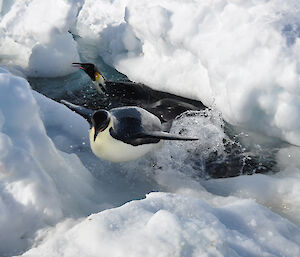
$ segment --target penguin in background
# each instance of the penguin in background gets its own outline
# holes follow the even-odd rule
[[[73,111],[77,113],[87,120],[90,125],[89,137],[91,149],[96,156],[102,159],[113,162],[123,162],[135,160],[141,157],[150,151],[156,149],[160,146],[162,140],[184,140],[182,141],[198,140],[198,138],[183,137],[183,136],[172,134],[162,131],[162,125],[159,118],[142,108],[133,106],[114,108],[108,111],[102,109],[95,111],[79,106],[70,103],[64,100],[60,100],[64,105]]]
[[[89,76],[99,94],[107,96],[111,99],[113,99],[119,103],[125,103],[125,105],[137,105],[147,110],[157,116],[163,122],[167,122],[173,120],[182,113],[188,110],[198,110],[206,108],[201,102],[194,100],[184,98],[168,93],[155,90],[143,84],[130,81],[108,81],[94,63],[72,63],[73,66],[82,70]]]
[[[73,67],[75,67],[79,68],[85,72],[91,79],[97,91],[101,94],[103,94],[107,92],[106,84],[107,80],[97,67],[94,64],[90,63],[72,63]]]
[[[97,66],[92,63],[72,63],[73,66],[82,70],[89,76],[96,89],[100,95],[104,94],[110,96],[119,96],[127,98],[140,99],[147,98],[147,101],[156,96],[152,96],[152,90],[148,87],[142,84],[137,83],[129,81],[111,81],[107,80],[101,71],[97,67]]]

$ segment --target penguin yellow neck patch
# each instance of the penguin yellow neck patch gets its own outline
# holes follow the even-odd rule
[[[106,84],[105,83],[105,80],[103,76],[97,72],[95,72],[95,81],[96,81],[102,85]]]
[[[98,80],[99,79],[101,75],[97,72],[95,72],[95,80]]]

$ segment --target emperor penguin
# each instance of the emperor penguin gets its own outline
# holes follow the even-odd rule
[[[107,80],[98,68],[94,64],[90,63],[72,63],[74,68],[75,67],[82,69],[91,79],[97,91],[101,94],[106,93],[106,84]]]
[[[124,162],[136,160],[152,150],[157,149],[160,145],[162,140],[198,140],[198,138],[185,137],[172,134],[162,131],[162,125],[159,118],[142,108],[133,106],[114,108],[108,111],[103,109],[95,111],[79,106],[70,103],[64,100],[60,101],[70,109],[77,113],[87,120],[90,125],[89,136],[91,149],[96,156],[102,159],[112,162]]]
[[[188,110],[198,110],[203,109],[206,107],[199,101],[189,99],[165,92],[155,90],[143,84],[130,81],[111,81],[106,78],[97,66],[92,63],[73,63],[73,66],[82,70],[89,76],[100,95],[107,97],[113,102],[117,102],[123,105],[137,105],[149,111],[157,116],[162,122],[166,122],[175,119],[175,117]]]
[[[73,67],[79,68],[85,72],[91,79],[96,89],[100,95],[104,94],[111,97],[118,97],[137,100],[140,99],[148,100],[155,99],[159,93],[142,84],[129,81],[109,81],[97,67],[97,66],[92,63],[72,63]]]

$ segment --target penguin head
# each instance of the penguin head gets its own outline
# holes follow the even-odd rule
[[[97,110],[99,111],[95,111],[91,118],[92,123],[92,127],[94,130],[94,142],[96,139],[97,135],[103,131],[108,127],[111,120],[111,117],[109,112],[105,110]]]
[[[90,63],[72,63],[74,68],[75,67],[76,67],[81,69],[86,72],[86,73],[91,79],[94,83],[96,82],[102,85],[104,85],[106,80],[102,73],[99,70],[94,64]]]

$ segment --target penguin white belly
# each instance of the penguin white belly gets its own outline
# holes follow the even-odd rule
[[[154,144],[146,144],[135,146],[125,143],[121,141],[117,140],[110,135],[109,130],[110,126],[105,130],[98,134],[96,139],[94,142],[94,129],[92,128],[89,133],[91,149],[96,156],[102,159],[107,160],[113,162],[123,162],[135,160],[146,154],[148,152],[159,147],[161,144],[161,142]]]

